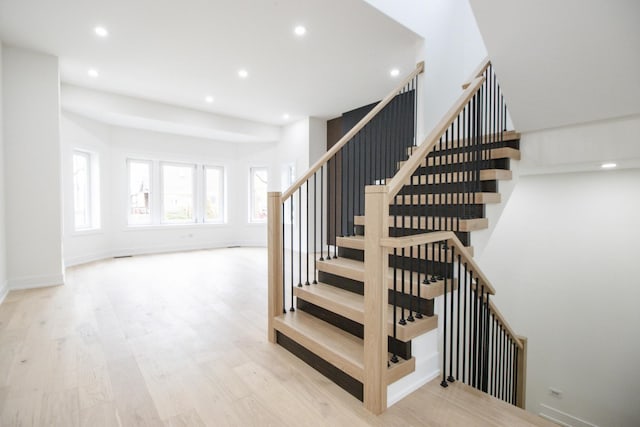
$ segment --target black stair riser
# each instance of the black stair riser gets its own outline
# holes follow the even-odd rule
[[[444,162],[446,161],[445,157],[437,157],[434,158],[435,164],[428,166],[419,166],[413,175],[428,175],[444,173],[471,171],[477,168],[482,169],[509,169],[510,163],[510,158],[488,159],[475,159],[470,161],[438,164],[438,162]]]
[[[487,142],[482,145],[483,150],[494,148],[499,148],[508,147],[513,148],[519,150],[520,144],[520,140],[510,140],[506,141]],[[449,153],[468,152],[476,149],[475,147],[471,147],[467,146],[452,148],[445,148],[445,143],[443,140],[442,145],[442,150],[439,150],[440,147],[437,143],[434,150],[429,155],[437,155],[442,151],[446,151]]]
[[[319,270],[318,275],[318,281],[323,283],[337,287],[360,295],[364,294],[363,284],[361,282],[340,276],[325,272]]]
[[[439,275],[443,275],[443,271],[447,269],[446,265],[440,265],[440,262],[433,262],[422,259],[418,260],[418,254],[417,249],[414,249],[413,263],[409,255],[410,251],[405,248],[405,256],[404,258],[400,255],[402,251],[398,251],[398,256],[396,257],[392,254],[389,255],[389,266],[393,268],[395,265],[399,268],[405,267],[406,270],[418,271],[422,273],[426,270],[430,274],[432,274],[432,270]],[[341,257],[360,261],[364,261],[364,251],[356,249],[346,248],[339,248],[338,252]],[[447,277],[451,277],[451,270],[447,276]],[[435,271],[433,268],[434,264],[436,266]]]
[[[475,189],[472,184],[458,183],[452,182],[454,183],[431,184],[427,185],[405,185],[399,193],[401,195],[424,194],[460,193],[463,192],[471,193],[478,192],[498,192],[497,180],[490,180],[486,181],[480,181]]]
[[[411,295],[401,293],[402,288],[399,284],[395,302],[398,307],[403,307],[406,309],[405,313],[405,317],[409,315],[409,311],[419,312],[428,317],[434,316],[434,300],[414,297],[409,296]],[[391,288],[388,295],[388,302],[393,304],[394,300],[393,298],[394,292]],[[405,292],[409,292],[409,286],[405,286]],[[414,283],[414,287],[418,286]]]
[[[361,401],[363,400],[363,384],[328,362],[323,359],[285,335],[278,331],[276,335],[276,339],[277,343],[299,358],[325,376],[356,398]]]
[[[332,312],[298,297],[297,300],[297,309],[312,315],[359,338],[364,339],[364,326],[359,323]],[[407,342],[403,342],[392,337],[388,337],[388,347],[391,353],[395,347],[397,355],[406,360],[411,357],[411,341]]]
[[[425,208],[425,206],[390,205],[389,212],[391,216],[419,216],[448,217],[461,217],[464,212],[467,218],[483,218],[485,215],[485,205],[481,204],[475,205],[467,205],[464,210],[462,205],[432,205]]]

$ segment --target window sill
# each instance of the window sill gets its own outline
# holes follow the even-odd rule
[[[74,231],[69,234],[73,237],[79,237],[86,236],[103,234],[103,230],[100,228],[89,228],[85,229],[80,229],[78,230],[74,229]]]

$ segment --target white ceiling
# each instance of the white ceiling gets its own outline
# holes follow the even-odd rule
[[[283,113],[291,114],[290,121],[306,116],[329,118],[382,97],[398,83],[389,76],[389,70],[396,66],[404,76],[414,68],[419,36],[402,26],[361,0],[56,0],[0,0],[0,37],[4,43],[29,48],[59,56],[62,82],[272,124],[284,124]],[[108,38],[100,39],[92,31],[96,25],[103,25],[111,32]],[[300,23],[307,28],[306,37],[294,37],[293,28]],[[239,80],[237,73],[241,67],[249,71],[249,79]],[[87,72],[92,66],[101,73],[97,79],[90,78]],[[204,103],[205,95],[212,95],[216,101],[211,105]]]
[[[516,129],[523,132],[632,115],[640,114],[640,0],[469,0],[475,15],[486,46],[504,90]]]

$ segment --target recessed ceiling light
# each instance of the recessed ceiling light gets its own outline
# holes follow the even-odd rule
[[[615,163],[603,163],[601,166],[601,168],[606,169],[611,169],[617,167],[617,164]]]
[[[291,116],[287,113],[284,113],[282,117],[283,117],[284,120],[288,120],[290,117]]]
[[[98,71],[97,70],[92,68],[88,70],[88,75],[93,78],[97,78],[99,75]]]
[[[94,30],[95,34],[100,37],[107,37],[109,33],[108,33],[107,29],[101,26],[98,26],[94,28]]]
[[[395,68],[390,71],[390,73],[391,77],[395,77],[399,76],[400,72],[399,69]]]
[[[306,29],[304,26],[300,25],[299,25],[294,28],[294,33],[298,36],[302,36],[306,34]]]
[[[213,96],[206,96],[205,98],[205,102],[210,104],[214,102],[214,100]]]
[[[238,72],[238,76],[241,78],[247,78],[248,76],[248,71],[245,69],[240,69]]]

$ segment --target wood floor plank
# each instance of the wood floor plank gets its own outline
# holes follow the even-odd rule
[[[437,384],[424,386],[377,417],[366,411],[356,399],[283,348],[266,340],[266,250],[261,248],[235,248],[107,260],[67,269],[65,286],[11,292],[0,307],[0,425],[105,426],[183,426],[190,425],[240,426],[261,425],[294,426],[385,426],[547,425],[532,415],[478,393],[454,385],[443,391]]]

